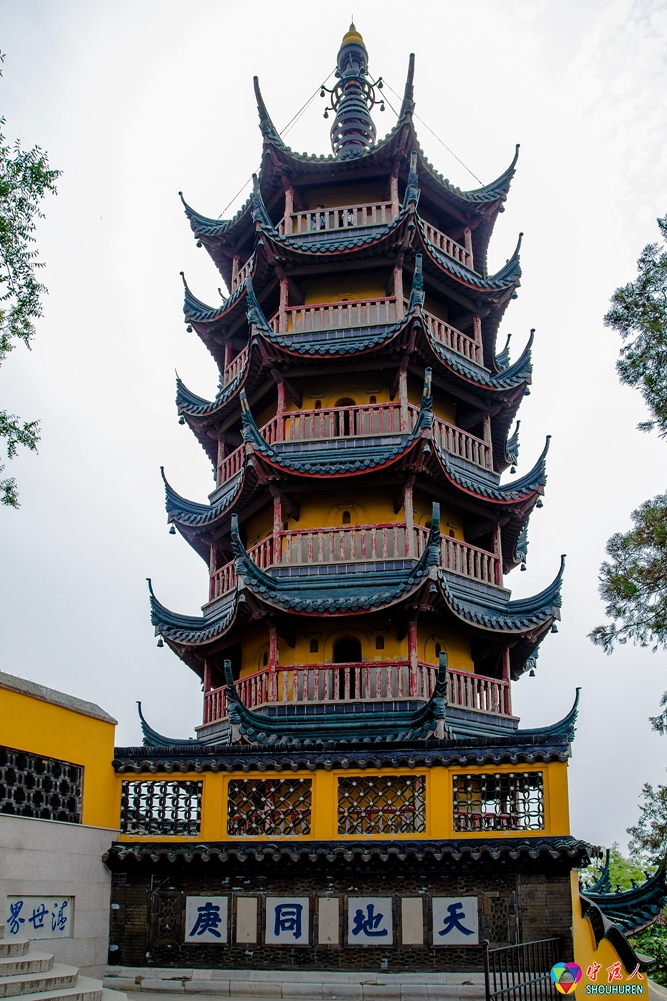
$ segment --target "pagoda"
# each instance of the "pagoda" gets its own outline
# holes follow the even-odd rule
[[[196,739],[164,738],[142,717],[144,747],[117,749],[114,766],[123,779],[122,833],[106,860],[114,875],[114,962],[130,965],[326,970],[481,970],[483,939],[499,945],[559,937],[561,958],[572,958],[572,870],[587,864],[589,847],[568,832],[567,768],[577,709],[549,727],[524,729],[512,710],[511,685],[534,671],[540,645],[560,617],[563,560],[552,582],[535,596],[513,601],[505,577],[526,561],[528,521],[545,490],[548,439],[529,472],[517,476],[519,407],[531,384],[531,333],[515,361],[499,342],[500,323],[520,284],[519,246],[498,273],[487,273],[487,248],[515,172],[518,154],[495,182],[466,192],[439,175],[420,149],[414,126],[413,55],[396,126],[379,142],[371,114],[383,85],[369,76],[366,45],[353,24],[342,41],[330,100],[332,154],[301,155],[288,148],[273,124],[254,78],[263,153],[250,198],[231,220],[208,219],[183,202],[197,245],[208,253],[230,292],[221,305],[207,306],[185,285],[184,319],[209,350],[221,376],[217,396],[210,402],[177,381],[178,420],[189,427],[212,462],[216,483],[207,503],[185,499],[165,478],[167,521],[207,563],[209,592],[200,617],[166,609],[150,588],[151,611],[159,646],[167,646],[202,680],[204,708]]]

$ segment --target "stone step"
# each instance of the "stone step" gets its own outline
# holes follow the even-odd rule
[[[5,925],[3,924],[1,925],[0,926],[0,939],[3,939],[4,937],[5,929]]]
[[[74,985],[64,988],[30,993],[21,995],[22,1001],[103,1001],[104,990],[99,980],[81,976],[76,976]],[[117,992],[109,992],[115,996]],[[122,998],[123,994],[118,996]]]
[[[30,945],[30,941],[0,941],[0,958],[14,956],[20,956],[24,955],[28,952]]]
[[[0,957],[0,978],[19,975],[46,972],[50,971],[54,964],[54,954],[32,950],[22,956]]]
[[[63,964],[54,963],[47,972],[20,974],[13,976],[0,976],[0,998],[5,998],[37,994],[43,996],[45,992],[58,991],[68,988],[72,988],[77,984],[78,971],[76,967],[67,966]],[[101,995],[95,998],[86,999],[86,1001],[101,1001]],[[96,989],[101,992],[101,985]]]

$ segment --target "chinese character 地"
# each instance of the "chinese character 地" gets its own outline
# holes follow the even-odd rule
[[[25,919],[19,916],[23,906],[23,900],[19,900],[13,903],[10,903],[9,907],[10,911],[9,920],[9,928],[10,934],[14,935],[18,934],[21,924],[25,923]]]
[[[369,937],[380,937],[388,935],[388,928],[380,929],[379,926],[382,922],[384,918],[384,914],[380,912],[375,913],[374,904],[371,903],[366,906],[366,916],[361,908],[357,909],[354,918],[354,923],[351,934],[356,935],[362,933]]]
[[[44,929],[44,917],[49,913],[43,902],[40,902],[39,906],[33,909],[31,917],[27,920],[33,925],[34,930]]]
[[[51,928],[52,932],[56,930],[60,932],[64,931],[66,927],[68,918],[64,912],[66,907],[68,906],[68,902],[66,899],[60,906],[56,900],[54,903],[54,908],[51,917]]]
[[[282,932],[291,933],[295,939],[299,939],[302,934],[302,915],[303,905],[294,903],[288,903],[275,905],[275,916],[274,933],[277,938]]]
[[[621,961],[619,960],[614,963],[610,966],[605,969],[608,974],[608,983],[617,980],[622,980],[621,967]]]
[[[208,901],[203,906],[197,908],[198,915],[195,923],[190,933],[191,936],[196,935],[203,935],[206,931],[220,939],[222,934],[217,930],[221,922],[220,907]]]
[[[443,919],[444,923],[443,929],[438,932],[439,936],[446,936],[455,929],[466,935],[473,935],[474,931],[465,927],[460,921],[465,915],[463,905],[460,901],[452,904],[447,907],[448,916]]]
[[[599,963],[594,962],[587,968],[586,975],[592,982],[597,982],[597,978],[598,974],[602,967],[603,966]]]

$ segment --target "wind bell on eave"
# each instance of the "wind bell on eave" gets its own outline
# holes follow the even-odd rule
[[[320,96],[324,97],[326,92],[331,94],[331,105],[325,109],[324,117],[328,118],[329,111],[333,111],[336,117],[330,133],[334,155],[340,159],[361,155],[373,147],[376,137],[376,130],[370,114],[371,107],[379,103],[381,112],[385,110],[384,102],[376,97],[375,88],[381,91],[383,84],[381,77],[372,84],[367,78],[368,55],[363,39],[352,23],[342,42],[338,54],[335,75],[339,80],[331,90],[322,85]]]

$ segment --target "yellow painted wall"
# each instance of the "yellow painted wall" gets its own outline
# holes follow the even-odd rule
[[[448,504],[440,502],[440,515],[441,533],[447,535],[454,533],[453,537],[464,542],[463,521],[462,515],[459,510]],[[415,491],[413,504],[415,524],[425,526],[430,524],[432,517],[432,506],[435,498],[419,491]]]
[[[311,279],[304,279],[299,282],[299,286],[303,293],[306,305],[328,302],[355,301],[361,299],[383,298],[392,294],[386,290],[391,276],[391,270],[381,271],[356,272],[345,274],[325,276]]]
[[[24,751],[66,761],[84,767],[82,823],[87,825],[117,828],[120,806],[120,788],[111,765],[114,754],[115,725],[16,691],[0,688],[0,743]]]
[[[439,839],[465,839],[488,838],[488,832],[464,833],[453,830],[453,775],[462,773],[469,774],[518,771],[543,773],[545,804],[545,828],[539,831],[520,831],[521,837],[559,836],[569,834],[569,821],[566,788],[566,764],[558,762],[539,765],[501,765],[493,769],[481,766],[449,768],[437,766],[430,769],[325,770],[289,772],[290,781],[300,778],[312,781],[312,818],[310,835],[280,838],[280,840],[337,840],[358,839],[358,835],[339,835],[337,829],[337,780],[338,776],[407,775],[425,775],[426,828],[421,837]],[[122,841],[235,841],[227,834],[226,825],[227,786],[231,780],[240,778],[246,780],[268,778],[268,773],[196,773],[178,774],[178,781],[203,781],[201,832],[194,838],[172,837],[166,838],[122,835]],[[363,835],[370,839],[405,839],[405,834],[391,835]],[[517,831],[493,831],[493,838],[517,837]],[[275,836],[260,836],[252,840],[276,840]],[[151,774],[141,777],[145,780],[157,779]],[[137,780],[138,776],[124,776],[130,780]]]
[[[370,372],[359,372],[351,371],[349,375],[315,376],[301,382],[303,393],[302,407],[298,408],[290,399],[287,404],[288,410],[313,410],[318,400],[322,408],[334,407],[340,398],[352,398],[357,405],[370,404],[370,396],[375,396],[377,403],[390,402],[389,393],[394,372],[389,369]]]
[[[570,874],[572,899],[574,956],[575,962],[583,969],[582,978],[575,992],[576,1001],[584,1001],[587,984],[592,982],[587,976],[587,970],[594,963],[602,965],[596,983],[606,985],[608,980],[607,969],[621,959],[610,942],[604,937],[596,947],[595,938],[590,920],[582,917],[579,890],[579,873],[574,869]],[[643,981],[633,980],[633,983],[643,984],[644,989],[643,996],[649,997],[647,974]],[[632,972],[621,963],[621,971],[624,978]]]
[[[273,520],[274,516],[273,507],[273,503],[269,504],[257,514],[247,520],[245,525],[246,539],[246,548],[249,548],[272,533],[273,529]]]
[[[435,652],[437,643],[447,654],[447,662],[449,667],[455,670],[461,670],[474,671],[474,666],[469,639],[466,635],[438,627],[434,629],[435,623],[431,623],[419,621],[418,628],[418,651],[420,660],[437,665],[439,659]]]

